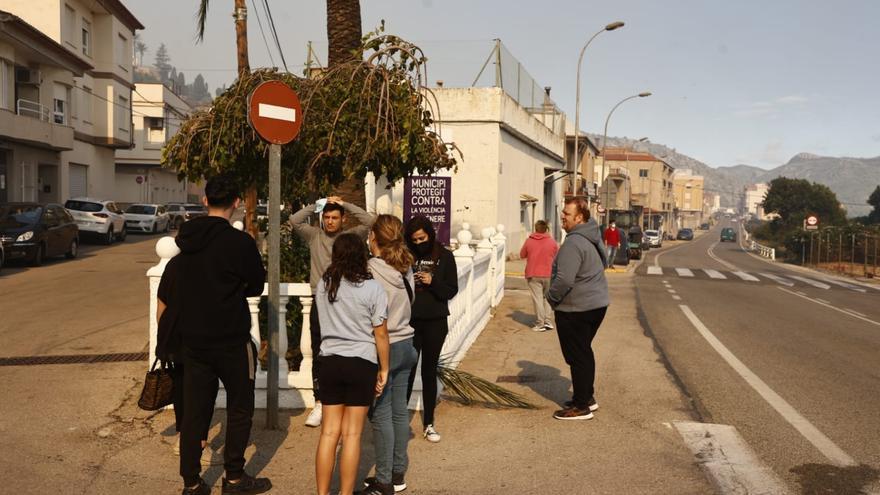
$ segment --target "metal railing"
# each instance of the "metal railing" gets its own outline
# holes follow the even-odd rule
[[[767,246],[762,245],[752,240],[750,243],[751,250],[757,253],[761,256],[775,261],[775,249]]]
[[[49,122],[50,113],[48,108],[37,102],[32,101],[21,98],[16,101],[16,113],[19,115],[35,118],[45,122]]]

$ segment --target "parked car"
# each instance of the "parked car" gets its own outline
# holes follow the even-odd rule
[[[177,229],[186,221],[201,216],[207,215],[207,209],[202,205],[194,203],[170,203],[165,207],[171,219],[171,228]]]
[[[79,244],[79,234],[77,223],[73,217],[65,208],[58,204],[20,203],[9,203],[0,205],[0,242],[3,246],[5,260],[25,259],[33,266],[40,266],[45,258],[63,255],[70,259],[77,257]]]
[[[722,229],[720,236],[720,242],[730,241],[731,242],[736,242],[737,237],[736,233],[733,228],[727,227]]]
[[[702,223],[699,228],[701,230],[710,230],[710,224],[708,223]]]
[[[677,240],[689,240],[687,241],[693,240],[694,236],[693,230],[689,228],[683,228],[678,231],[677,236]]]
[[[645,230],[644,234],[648,242],[651,247],[662,247],[662,237],[661,233],[657,230]]]
[[[126,229],[132,232],[136,231],[154,233],[170,231],[171,220],[165,206],[156,204],[133,204],[125,210]]]
[[[96,236],[106,244],[111,244],[115,240],[124,241],[127,235],[124,214],[113,201],[80,197],[67,200],[64,206],[73,216],[81,232]]]

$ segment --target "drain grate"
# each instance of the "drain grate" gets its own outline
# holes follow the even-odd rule
[[[93,354],[87,355],[63,355],[8,357],[4,357],[0,358],[0,366],[18,366],[41,365],[66,364],[101,363],[121,362],[146,361],[148,357],[147,353],[142,352],[138,353]]]
[[[537,377],[530,375],[503,375],[496,378],[496,383],[529,383],[537,381]]]

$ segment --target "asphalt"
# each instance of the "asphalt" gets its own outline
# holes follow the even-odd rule
[[[690,402],[677,386],[639,321],[632,272],[608,273],[613,303],[595,341],[598,362],[597,395],[601,407],[591,421],[562,422],[551,419],[552,412],[571,396],[569,374],[560,354],[555,332],[531,332],[531,303],[526,291],[511,288],[460,367],[494,383],[502,376],[520,383],[502,383],[533,401],[537,410],[514,410],[464,404],[445,396],[437,411],[437,426],[444,440],[435,445],[416,437],[410,444],[411,467],[406,479],[413,494],[484,494],[529,492],[601,494],[710,494],[714,490],[671,423],[697,417]],[[178,458],[171,450],[175,440],[172,411],[149,413],[135,407],[147,365],[146,361],[131,362],[0,367],[0,461],[6,468],[3,493],[43,493],[100,494],[179,493]],[[54,261],[41,268],[11,267],[0,275],[0,357],[145,351],[147,347],[147,269],[155,261],[153,236],[131,236],[128,242],[108,247],[88,247],[77,261]],[[266,430],[264,411],[256,412],[247,470],[272,478],[277,493],[314,493],[314,453],[319,431],[304,427],[304,410],[283,410],[280,430]],[[213,449],[222,446],[223,411],[217,411],[209,438]],[[370,433],[364,435],[361,474],[366,475],[373,465]],[[219,494],[221,465],[206,469],[205,476]],[[511,279],[517,279],[515,262],[510,264]]]

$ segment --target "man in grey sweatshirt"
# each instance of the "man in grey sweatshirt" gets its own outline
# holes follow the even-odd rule
[[[308,245],[310,252],[310,286],[313,293],[327,268],[330,264],[333,244],[338,235],[344,232],[355,234],[365,240],[375,219],[375,215],[370,214],[353,204],[344,202],[339,196],[332,196],[313,204],[309,205],[290,216],[289,222],[294,232]],[[317,307],[313,304],[310,315],[310,330],[313,361],[312,368],[313,388],[316,406],[306,419],[306,425],[314,427],[320,426],[322,418],[318,380],[320,371],[317,357],[320,350],[321,338]],[[360,224],[349,229],[343,228],[347,213],[351,213]],[[320,213],[321,221],[319,226],[310,225],[309,220],[315,213]]]
[[[608,262],[605,248],[597,223],[592,219],[586,201],[580,198],[566,199],[561,218],[563,227],[567,235],[554,261],[547,299],[554,309],[558,336],[565,361],[570,366],[573,391],[572,400],[565,403],[564,408],[554,413],[554,418],[561,420],[593,419],[593,412],[599,408],[594,396],[595,360],[591,344],[603,320],[610,301],[605,273]]]

